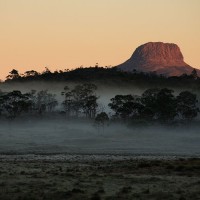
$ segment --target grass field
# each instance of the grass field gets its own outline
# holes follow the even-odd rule
[[[200,199],[200,159],[196,158],[152,158],[124,156],[75,156],[75,155],[63,157],[54,155],[50,156],[12,156],[9,155],[5,156],[0,156],[0,200],[51,200],[78,199],[76,200],[91,199],[95,200],[104,199],[108,200],[115,199],[146,199],[159,200],[163,199],[192,200]]]

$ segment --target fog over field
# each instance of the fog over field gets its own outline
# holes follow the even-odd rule
[[[102,154],[145,154],[168,155],[200,155],[200,140],[199,127],[193,127],[189,126],[172,128],[174,127],[155,126],[145,127],[133,127],[129,128],[124,125],[112,124],[99,131],[97,129],[92,122],[83,120],[75,121],[71,120],[67,121],[59,119],[39,120],[24,120],[25,121],[8,123],[5,122],[0,124],[0,152],[3,153],[76,153],[87,153],[91,154],[95,153]]]
[[[53,113],[50,115],[31,118],[22,117],[13,121],[1,120],[0,125],[0,153],[19,154],[40,153],[49,154],[59,153],[94,154],[123,154],[168,155],[177,155],[200,156],[200,135],[199,133],[200,127],[195,120],[193,124],[176,126],[170,125],[150,125],[146,126],[140,125],[132,125],[125,123],[114,122],[107,125],[103,128],[96,127],[93,120],[78,118],[80,119],[67,119],[59,113]],[[6,84],[1,85],[1,90],[6,91],[19,90],[23,92],[28,92],[32,89],[37,90],[37,91],[47,89],[52,93],[56,94],[56,97],[59,102],[56,110],[62,110],[61,102],[62,102],[64,98],[61,94],[61,92],[66,85],[72,87],[76,84],[54,83],[32,83],[22,84],[18,83],[11,86]],[[113,87],[111,86],[107,87],[99,85],[96,93],[99,97],[98,103],[100,104],[99,111],[105,111],[111,115],[111,111],[107,105],[112,97],[113,97],[117,94],[131,94],[140,95],[144,90],[144,88],[138,88],[118,86]]]

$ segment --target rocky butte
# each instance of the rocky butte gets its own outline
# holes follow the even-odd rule
[[[145,72],[155,72],[158,74],[162,74],[166,76],[179,76],[183,74],[191,74],[194,68],[184,62],[184,59],[182,54],[178,45],[172,43],[154,42],[149,42],[138,47],[134,52],[130,59],[129,59],[125,62],[117,66],[116,67],[123,71],[127,71],[131,72],[135,70]],[[198,74],[199,76],[200,74],[200,70],[196,69]]]

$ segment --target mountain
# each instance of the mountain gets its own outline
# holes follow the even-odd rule
[[[138,47],[134,52],[130,59],[129,59],[125,62],[115,67],[123,71],[128,71],[132,72],[134,70],[145,72],[155,72],[158,74],[162,74],[168,76],[179,76],[185,73],[186,74],[191,74],[194,68],[184,62],[184,59],[180,49],[177,45],[172,43],[154,42],[149,42]],[[199,76],[200,74],[200,70],[196,69],[198,74]]]

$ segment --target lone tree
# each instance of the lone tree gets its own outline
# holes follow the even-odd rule
[[[95,119],[95,125],[97,125],[98,131],[99,132],[101,126],[103,129],[104,132],[104,128],[106,124],[107,122],[108,124],[109,119],[108,115],[106,114],[108,113],[102,112],[98,114],[97,115]]]

